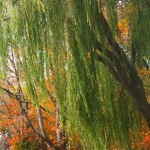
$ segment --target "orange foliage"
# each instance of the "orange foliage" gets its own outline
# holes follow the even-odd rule
[[[128,29],[129,31],[128,26],[127,19],[123,18],[124,19],[120,19],[118,23],[118,28],[120,32],[122,35],[123,36],[127,34],[128,34]]]
[[[0,124],[0,131],[2,131],[7,128],[11,135],[11,137],[10,138],[7,134],[6,138],[7,144],[9,148],[13,149],[13,148],[17,143],[23,141],[21,140],[26,139],[30,142],[36,140],[40,140],[38,137],[27,124],[25,116],[21,114],[20,109],[18,102],[14,99],[8,98],[10,97],[5,96],[1,101],[0,110],[4,113],[0,113],[0,119],[1,117]],[[55,136],[56,132],[55,125],[55,117],[51,115],[47,112],[45,111],[41,111],[43,119],[43,123],[46,133],[50,139],[54,142],[56,141]],[[32,124],[37,131],[40,132],[40,130],[37,118],[36,109],[33,105],[29,104],[28,106],[29,108],[27,112],[28,112],[28,116]],[[52,104],[53,103],[49,104],[51,108],[53,108]],[[4,99],[5,101],[5,102],[3,101]]]

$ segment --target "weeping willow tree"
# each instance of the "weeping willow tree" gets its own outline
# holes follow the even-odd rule
[[[136,139],[132,133],[140,131],[140,122],[138,112],[142,113],[150,128],[150,107],[147,101],[142,82],[137,73],[137,67],[144,67],[145,62],[149,69],[150,41],[149,43],[150,31],[150,4],[148,0],[143,1],[139,0],[120,1],[116,0],[58,0],[4,0],[0,4],[1,13],[0,42],[1,68],[7,61],[10,50],[17,54],[18,60],[24,73],[24,81],[27,85],[28,93],[36,106],[41,100],[38,96],[37,87],[42,88],[43,100],[48,95],[45,83],[45,79],[50,80],[49,76],[53,75],[55,90],[55,94],[59,107],[62,127],[70,133],[76,133],[84,149],[112,149],[116,146],[122,149],[131,149],[131,145]],[[118,33],[118,24],[120,17],[118,14],[119,7],[126,9],[134,8],[133,12],[128,11],[130,14],[123,14],[128,23],[128,42],[124,45]]]

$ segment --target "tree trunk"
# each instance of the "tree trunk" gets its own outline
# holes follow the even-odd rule
[[[42,136],[46,138],[46,134],[43,126],[43,122],[40,108],[38,107],[36,107],[37,114],[38,124],[39,122],[40,131],[42,135]]]
[[[150,127],[150,106],[147,101],[146,98],[144,88],[141,80],[134,66],[131,65],[126,55],[123,50],[118,44],[113,36],[110,28],[107,21],[102,13],[99,13],[100,16],[98,21],[104,25],[104,30],[106,38],[109,44],[109,50],[106,46],[104,51],[103,52],[103,48],[100,42],[96,39],[95,38],[96,48],[100,51],[101,55],[99,57],[98,55],[98,60],[104,63],[114,76],[119,83],[126,89],[134,102],[135,103],[136,103],[139,109],[142,113],[148,124],[149,129]]]

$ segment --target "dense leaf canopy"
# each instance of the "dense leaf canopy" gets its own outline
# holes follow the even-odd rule
[[[127,149],[131,149],[131,143],[136,139],[132,133],[138,130],[140,123],[137,108],[141,111],[150,126],[150,107],[147,103],[143,85],[137,73],[136,68],[141,67],[149,68],[150,64],[150,4],[148,0],[124,0],[120,1],[116,0],[26,0],[3,0],[0,4],[0,40],[1,72],[1,78],[5,75],[7,59],[12,50],[18,58],[16,60],[20,66],[20,70],[24,75],[24,80],[31,98],[34,104],[38,106],[40,99],[36,87],[41,88],[45,100],[48,93],[45,83],[45,79],[50,80],[49,76],[53,75],[53,83],[55,86],[55,94],[60,111],[62,126],[68,131],[78,133],[81,142],[85,149],[111,149],[114,145]],[[121,19],[125,19],[127,23],[127,32],[125,36],[120,33],[118,25]]]

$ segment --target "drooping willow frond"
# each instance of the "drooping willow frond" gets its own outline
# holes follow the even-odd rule
[[[43,98],[47,96],[47,91],[45,83],[45,79],[52,75],[54,76],[55,93],[61,116],[62,125],[66,128],[68,132],[73,132],[78,134],[84,149],[110,149],[116,146],[126,149],[131,149],[132,137],[132,133],[139,129],[139,120],[136,109],[131,101],[131,99],[135,102],[147,121],[150,123],[149,110],[149,105],[147,104],[143,86],[134,66],[133,62],[138,65],[142,65],[142,59],[149,61],[150,46],[149,39],[150,32],[149,28],[150,16],[148,12],[149,8],[146,1],[133,0],[126,2],[127,1],[109,0],[105,1],[101,0],[20,0],[14,2],[5,0],[4,2],[1,2],[1,12],[9,16],[10,20],[4,20],[1,16],[0,37],[0,55],[2,61],[6,60],[11,49],[19,55],[29,95],[37,105],[41,99],[38,96],[37,86],[41,88],[43,93]],[[129,8],[129,2],[135,10],[135,14],[131,13],[131,18],[128,18],[130,14],[125,14],[125,19],[132,24],[128,24],[129,31],[128,36],[131,40],[128,47],[129,55],[126,55],[121,43],[117,42],[118,36],[118,24],[119,20],[118,13],[119,6],[123,8]],[[134,18],[134,22],[129,20]]]

